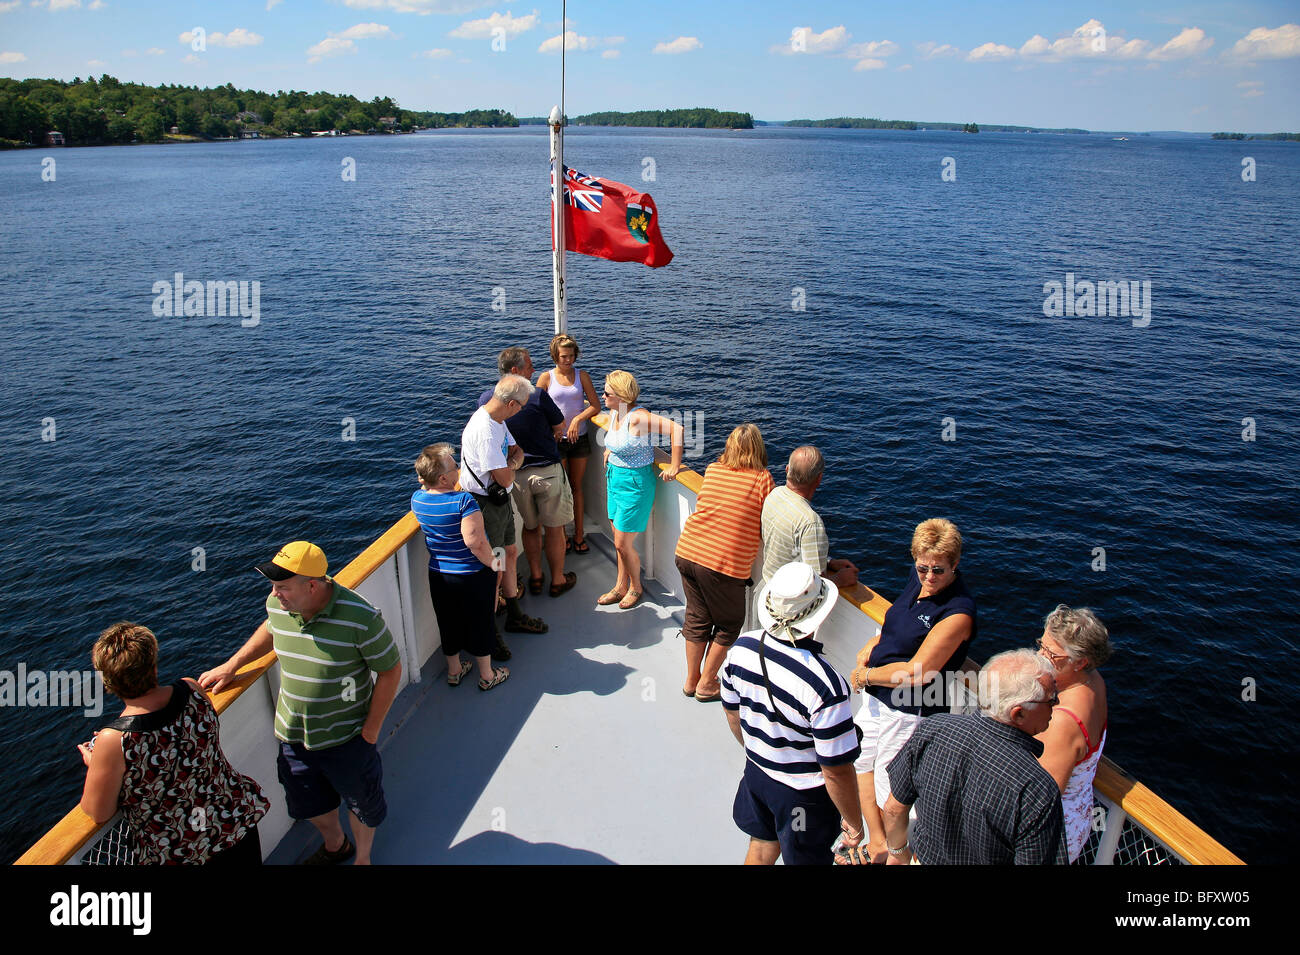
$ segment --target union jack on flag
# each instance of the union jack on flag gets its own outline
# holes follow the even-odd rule
[[[565,168],[564,194],[566,202],[569,206],[591,212],[601,211],[604,194],[601,187],[599,178],[586,176],[567,166]]]

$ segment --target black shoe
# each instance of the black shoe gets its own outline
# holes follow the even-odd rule
[[[499,662],[509,661],[513,655],[502,639],[499,633],[496,636],[496,643],[494,648],[491,653],[491,659]]]
[[[331,852],[323,844],[313,855],[304,860],[301,865],[320,866],[338,864],[354,857],[356,852],[355,847],[345,834],[345,840],[340,848]]]

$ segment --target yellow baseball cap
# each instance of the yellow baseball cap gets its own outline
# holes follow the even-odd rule
[[[264,576],[273,581],[282,581],[296,575],[318,578],[326,576],[328,564],[324,552],[316,545],[308,541],[298,540],[285,545],[269,562],[257,565],[255,569]]]

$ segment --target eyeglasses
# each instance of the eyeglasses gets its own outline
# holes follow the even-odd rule
[[[1025,701],[1022,706],[1036,705],[1042,703],[1046,703],[1050,706],[1054,707],[1060,703],[1059,695],[1054,691],[1050,698],[1042,700],[1035,700]]]
[[[1044,644],[1040,637],[1037,642],[1038,651],[1049,659],[1054,665],[1059,667],[1063,661],[1067,661],[1071,658],[1066,654],[1057,654],[1048,649]]]
[[[917,563],[916,570],[919,578],[932,574],[937,577],[941,577],[948,573],[948,568],[940,566],[932,566],[928,567]]]

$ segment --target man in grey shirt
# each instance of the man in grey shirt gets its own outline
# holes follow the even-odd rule
[[[803,561],[819,574],[823,574],[839,587],[848,587],[857,584],[857,568],[847,559],[828,559],[829,544],[823,522],[810,503],[823,478],[824,459],[820,451],[814,446],[800,446],[792,452],[786,468],[787,483],[773,490],[764,501],[761,524],[764,552],[762,579],[757,589],[761,590],[781,566],[792,561]]]

